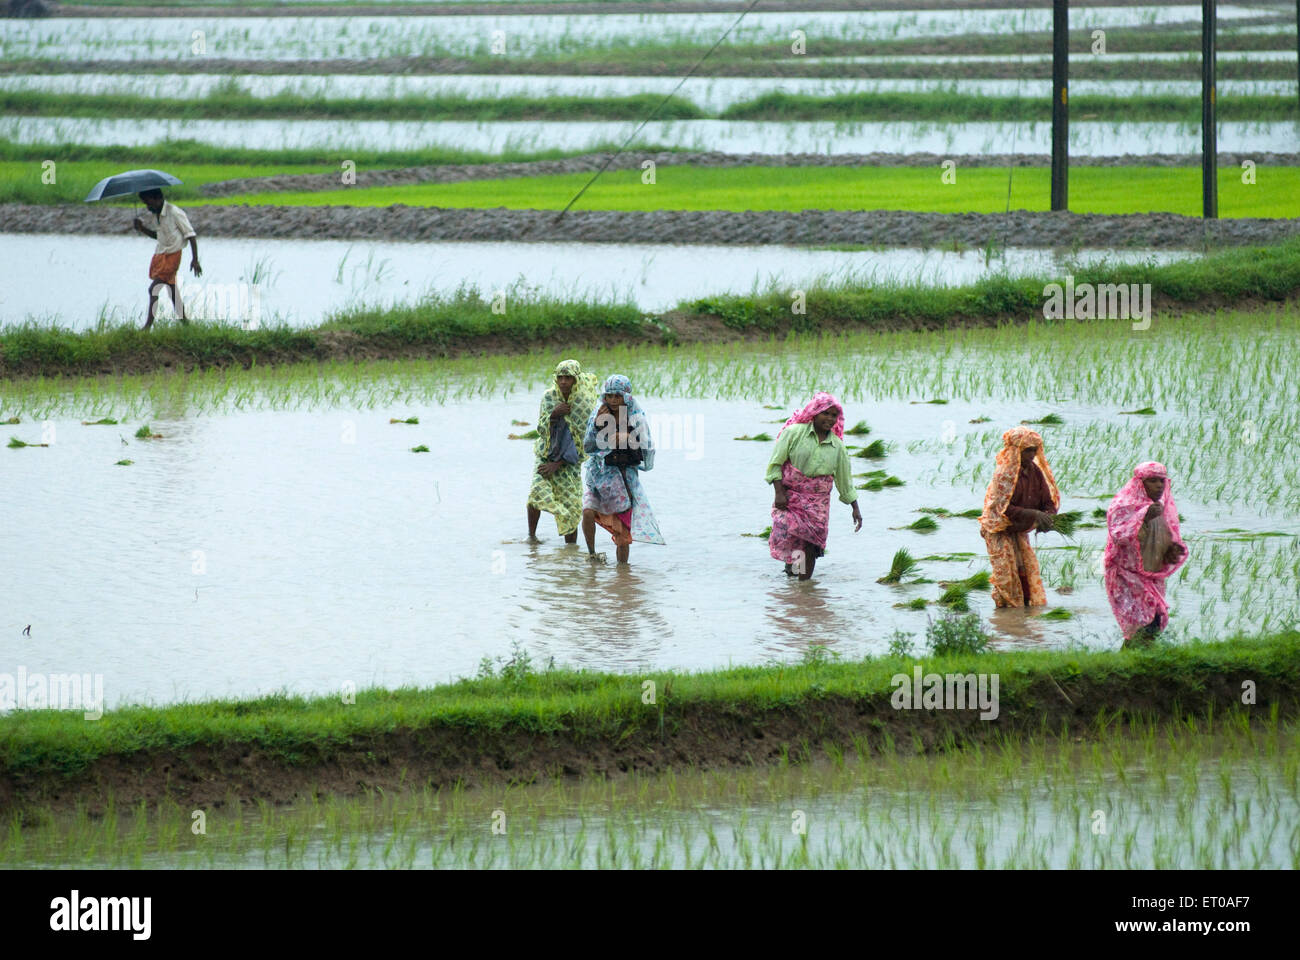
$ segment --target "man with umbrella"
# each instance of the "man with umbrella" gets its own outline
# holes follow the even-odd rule
[[[150,284],[147,317],[144,329],[148,329],[153,325],[159,284],[169,289],[177,319],[185,323],[184,308],[177,285],[177,275],[185,242],[189,241],[191,252],[190,268],[197,278],[202,276],[197,251],[196,235],[186,213],[165,199],[159,186],[181,184],[179,179],[157,170],[135,170],[104,179],[93,188],[86,198],[87,202],[138,192],[139,197],[153,215],[155,228],[150,227],[145,219],[137,216],[133,222],[134,230],[158,242],[149,269]]]

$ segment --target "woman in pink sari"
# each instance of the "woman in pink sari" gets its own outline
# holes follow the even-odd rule
[[[1166,580],[1186,562],[1188,550],[1180,535],[1178,515],[1166,469],[1158,462],[1145,462],[1134,469],[1132,478],[1115,497],[1107,511],[1108,537],[1104,555],[1105,585],[1111,606],[1125,639],[1124,647],[1148,644],[1168,625],[1168,604],[1165,598]]]
[[[841,403],[830,394],[818,391],[810,402],[787,421],[778,436],[776,448],[768,465],[766,480],[774,486],[774,499],[769,547],[771,556],[783,562],[786,574],[807,581],[813,573],[816,558],[823,555],[828,533],[830,491],[834,485],[842,502],[851,505],[855,533],[861,529],[862,521],[856,489],[852,486],[850,461],[843,440],[845,420]]]

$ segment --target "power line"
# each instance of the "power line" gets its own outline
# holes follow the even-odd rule
[[[744,17],[756,6],[759,0],[752,0],[749,4],[712,46],[681,79],[673,89],[606,161],[558,214],[552,222],[558,222],[597,179],[627,147],[636,136],[675,95],[681,87],[722,43],[739,24]]]

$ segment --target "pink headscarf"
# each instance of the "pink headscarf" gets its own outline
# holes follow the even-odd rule
[[[1168,605],[1164,595],[1164,581],[1185,563],[1189,555],[1180,533],[1178,514],[1172,493],[1172,484],[1163,465],[1157,462],[1144,462],[1134,469],[1132,479],[1117,493],[1107,510],[1108,535],[1104,557],[1107,590],[1113,610],[1126,638],[1158,616],[1163,624],[1167,621]],[[1176,544],[1184,548],[1180,560],[1157,571],[1146,571],[1143,567],[1138,537],[1148,509],[1153,503],[1142,482],[1149,478],[1161,478],[1167,481],[1161,498],[1162,514]]]
[[[832,431],[841,440],[844,435],[845,419],[842,405],[835,396],[823,391],[818,391],[807,405],[790,417],[782,428],[782,432],[791,425],[797,423],[810,423],[816,415],[831,407],[836,409],[838,415]]]

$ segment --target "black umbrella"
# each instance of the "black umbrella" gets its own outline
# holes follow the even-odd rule
[[[86,197],[85,202],[131,195],[151,189],[182,184],[181,180],[164,172],[151,169],[129,171],[103,179],[93,187]]]

